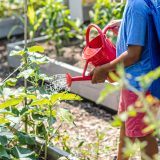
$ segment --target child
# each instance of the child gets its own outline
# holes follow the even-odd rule
[[[114,71],[117,65],[122,62],[124,63],[126,73],[132,75],[132,79],[128,79],[129,83],[134,87],[140,91],[140,87],[136,79],[136,77],[143,75],[147,73],[152,70],[151,66],[151,62],[149,52],[149,48],[148,43],[153,43],[148,40],[147,29],[147,24],[149,9],[144,0],[128,0],[125,9],[122,21],[115,21],[109,25],[118,27],[113,30],[114,33],[118,33],[116,29],[120,26],[117,42],[117,58],[111,62],[97,67],[90,73],[93,77],[92,79],[92,83],[99,83],[104,82],[107,76],[108,72]],[[133,142],[136,138],[141,141],[145,141],[148,143],[144,149],[145,154],[151,159],[154,159],[154,155],[158,153],[158,146],[155,137],[150,133],[143,133],[142,131],[146,126],[143,120],[145,113],[137,113],[136,117],[129,117],[127,121],[121,126],[120,133],[120,140],[117,160],[126,160],[130,159],[123,156],[123,149],[125,145],[124,141],[125,137],[129,137]],[[128,106],[134,103],[138,98],[136,94],[124,87],[121,92],[120,98],[119,109],[118,108],[119,113],[126,111]]]

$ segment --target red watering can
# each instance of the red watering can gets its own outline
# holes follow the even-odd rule
[[[87,68],[88,64],[91,63],[94,67],[99,66],[110,62],[116,58],[116,50],[115,46],[106,36],[106,32],[113,28],[107,27],[106,26],[103,30],[103,32],[98,26],[94,24],[90,24],[87,29],[86,36],[86,46],[83,51],[82,54],[82,58],[86,60],[86,63],[83,72],[82,76],[79,76],[73,77],[68,73],[66,74],[67,82],[68,86],[70,87],[73,81],[81,81],[92,80],[92,76],[89,76],[85,75]],[[89,39],[90,37],[90,32],[92,28],[94,28],[98,31],[99,35],[90,41]]]

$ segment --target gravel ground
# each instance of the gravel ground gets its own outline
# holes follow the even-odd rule
[[[64,108],[70,110],[71,112],[75,117],[75,126],[69,126],[64,124],[60,130],[63,136],[69,134],[68,140],[67,143],[71,148],[71,152],[78,156],[79,157],[84,158],[84,157],[87,159],[87,157],[93,160],[112,160],[113,158],[116,154],[117,150],[117,146],[119,133],[119,129],[111,126],[110,122],[112,119],[113,114],[109,111],[104,110],[102,107],[95,104],[86,100],[81,101],[83,102],[74,102],[66,103],[64,102],[59,104],[58,107]],[[98,158],[95,154],[97,148],[96,147],[98,140],[97,132],[101,133],[103,136],[99,143],[100,152]],[[81,147],[77,147],[81,141],[85,141]]]

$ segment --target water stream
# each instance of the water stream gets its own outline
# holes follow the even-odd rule
[[[69,88],[67,84],[66,75],[67,74],[58,74],[51,76],[49,80],[47,82],[49,83],[45,84],[45,86],[46,90],[53,93],[54,92],[65,91],[63,90],[68,91],[69,89]]]
[[[44,88],[45,86],[46,91],[51,92],[49,93],[53,93],[63,91],[69,91],[68,84],[67,86],[66,74],[58,74],[50,76],[48,80],[46,82]],[[11,76],[21,68],[23,64],[18,67],[11,73],[1,82],[2,84],[6,82],[5,81],[9,79],[10,77],[11,79]]]

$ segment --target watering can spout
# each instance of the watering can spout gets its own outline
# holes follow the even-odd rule
[[[72,77],[68,72],[66,75],[66,79],[68,87],[71,87],[73,81],[88,81],[92,80],[92,76],[88,75],[89,76],[80,76]]]
[[[71,87],[72,82],[72,78],[70,74],[68,72],[66,75],[66,80],[68,87]]]

